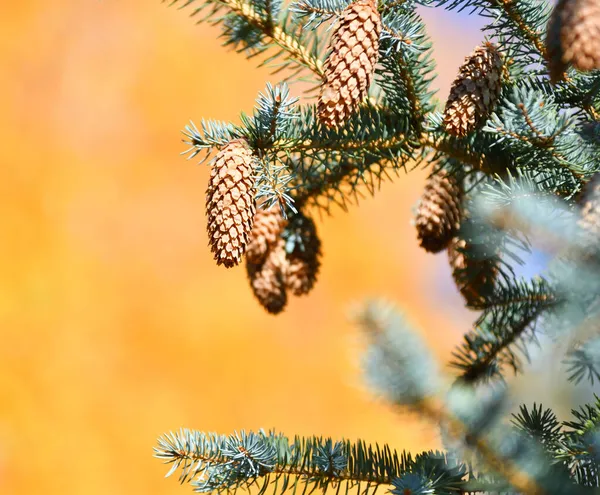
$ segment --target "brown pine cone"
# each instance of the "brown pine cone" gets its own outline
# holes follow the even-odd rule
[[[288,246],[287,261],[285,275],[285,282],[287,287],[294,295],[298,296],[308,294],[315,284],[320,266],[321,247],[321,243],[313,220],[299,213],[291,219],[289,225],[284,234]]]
[[[254,187],[255,179],[254,175],[255,161],[247,142],[243,139],[237,139],[230,142],[220,150],[214,161],[206,194],[206,211],[208,219],[207,228],[211,250],[218,265],[222,264],[229,268],[238,264],[244,252],[253,223],[255,213],[254,194]]]
[[[461,218],[462,188],[455,178],[443,169],[429,177],[426,183],[424,192],[417,210],[415,221],[420,246],[429,252],[436,253],[446,248],[460,227]]]
[[[589,71],[600,68],[600,3],[596,0],[559,0],[553,11],[548,24],[546,44],[548,55],[548,63],[551,79],[554,83],[563,78],[564,71],[569,64],[581,71]]]
[[[269,250],[264,263],[252,263],[247,258],[246,263],[247,272],[251,287],[255,296],[261,305],[271,314],[278,314],[283,310],[287,302],[287,296],[284,278],[284,272],[287,265],[284,240],[280,238],[276,244]]]
[[[367,95],[378,59],[379,39],[381,31],[381,20],[375,0],[357,0],[346,7],[332,36],[329,47],[330,53],[324,64],[324,77],[318,103],[318,120],[327,127],[334,128],[341,126],[356,109]]]
[[[495,260],[490,258],[484,259],[477,259],[473,254],[473,247],[463,239],[456,237],[452,239],[448,249],[448,255],[453,277],[457,287],[463,296],[466,302],[466,306],[473,309],[482,309],[482,306],[493,291],[498,272],[498,268]]]
[[[486,41],[483,46],[477,47],[471,55],[466,58],[464,64],[460,67],[459,74],[452,85],[445,109],[443,123],[446,131],[454,136],[463,137],[476,129],[484,123],[492,112],[500,94],[503,63],[502,58],[495,45]]]
[[[254,218],[254,223],[246,250],[246,258],[252,263],[258,264],[262,263],[267,255],[268,250],[272,248],[277,242],[283,229],[287,223],[282,214],[278,205],[275,205],[267,210],[258,210]]]

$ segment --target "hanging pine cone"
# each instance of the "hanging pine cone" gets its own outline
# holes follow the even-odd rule
[[[462,188],[455,178],[443,169],[429,177],[426,183],[424,192],[417,210],[415,221],[420,246],[429,252],[436,253],[446,248],[460,227],[461,216]]]
[[[381,21],[375,0],[357,0],[346,7],[332,36],[329,47],[330,53],[324,65],[324,77],[318,103],[318,116],[321,123],[328,127],[338,127],[344,123],[366,96],[372,79],[378,58],[379,40],[381,29]]]
[[[498,273],[498,269],[496,260],[492,258],[478,258],[474,251],[474,247],[462,239],[455,237],[452,240],[448,248],[448,255],[453,277],[457,287],[463,296],[466,302],[466,306],[473,309],[481,309],[486,300],[492,292]]]
[[[551,80],[555,82],[563,78],[564,71],[569,64],[581,71],[588,71],[600,68],[600,3],[596,0],[559,0],[554,9],[548,23],[546,41],[548,64]]]
[[[285,245],[282,238],[270,249],[263,263],[252,263],[247,258],[246,263],[247,272],[252,290],[261,305],[271,314],[278,314],[283,310],[287,302],[287,296],[284,278],[284,271],[286,270]]]
[[[262,263],[267,255],[267,253],[277,242],[283,229],[287,223],[282,214],[278,205],[276,205],[266,210],[258,210],[254,218],[254,223],[246,250],[246,256],[249,261],[256,264]]]
[[[243,139],[237,139],[230,142],[220,150],[214,161],[206,194],[207,229],[212,252],[218,265],[222,264],[229,268],[238,264],[244,252],[252,226],[255,212],[254,197],[254,158],[247,142]]]
[[[446,104],[443,123],[447,132],[458,137],[464,137],[484,123],[492,112],[501,90],[501,80],[503,63],[502,58],[495,45],[487,42],[482,46],[477,47],[471,55],[467,57],[451,87],[450,94]]]
[[[299,213],[291,219],[288,227],[283,234],[286,241],[287,259],[285,278],[286,286],[294,295],[299,296],[309,293],[315,284],[320,266],[321,247],[321,243],[313,220]]]

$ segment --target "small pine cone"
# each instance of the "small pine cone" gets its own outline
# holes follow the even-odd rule
[[[207,229],[212,252],[218,265],[222,264],[229,268],[238,264],[244,252],[253,223],[255,213],[254,194],[254,158],[251,150],[244,139],[237,139],[230,142],[220,150],[214,161],[206,194]]]
[[[569,64],[581,71],[588,71],[600,68],[600,3],[596,0],[559,0],[553,11],[548,24],[546,44],[548,55],[548,62],[551,80],[555,82],[562,79],[564,71]]]
[[[330,53],[324,65],[324,77],[318,103],[318,116],[321,123],[328,127],[337,128],[345,122],[367,95],[378,59],[379,41],[381,30],[381,20],[375,0],[357,0],[346,7],[332,36],[329,47]]]
[[[254,218],[254,223],[246,250],[246,258],[252,263],[259,264],[263,262],[268,252],[277,242],[283,229],[287,223],[282,214],[280,209],[277,205],[267,210],[258,210]]]
[[[321,243],[313,220],[300,214],[292,218],[289,226],[284,235],[288,244],[287,262],[285,276],[286,287],[296,296],[308,294],[315,284],[320,266],[321,247]]]
[[[597,247],[600,242],[600,174],[596,174],[591,181],[587,183],[584,189],[580,200],[581,212],[581,217],[578,222],[578,224],[591,247],[593,246]]]
[[[478,259],[472,255],[473,247],[463,239],[456,237],[452,240],[448,248],[448,255],[453,277],[457,287],[463,296],[466,302],[466,306],[473,309],[481,309],[486,300],[493,291],[498,272],[498,268],[495,260],[490,258]]]
[[[416,213],[415,222],[420,246],[429,252],[436,253],[446,248],[460,227],[461,217],[462,188],[455,178],[449,175],[447,171],[443,169],[437,173],[430,176],[426,184],[425,189]]]
[[[264,263],[252,263],[247,258],[246,263],[247,272],[252,290],[261,305],[271,314],[278,314],[283,310],[287,302],[287,296],[284,278],[284,272],[286,268],[285,247],[284,241],[280,238],[278,242],[269,251]]]
[[[492,112],[501,90],[501,80],[503,68],[503,60],[495,45],[487,42],[483,46],[477,47],[472,54],[465,59],[465,63],[460,67],[459,74],[453,83],[450,92],[445,108],[443,124],[447,132],[458,137],[464,137],[484,123]]]

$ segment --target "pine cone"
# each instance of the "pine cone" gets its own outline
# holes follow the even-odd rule
[[[244,252],[252,226],[255,212],[254,197],[254,158],[247,142],[242,139],[236,139],[224,146],[217,155],[214,162],[206,194],[207,229],[212,252],[218,265],[222,264],[229,268],[238,264]]]
[[[258,210],[254,218],[254,223],[246,250],[246,256],[249,261],[256,264],[262,263],[267,255],[267,253],[277,242],[283,229],[287,223],[283,216],[279,207],[276,205],[267,210]]]
[[[270,249],[264,263],[252,263],[247,258],[246,263],[247,272],[252,290],[255,296],[263,307],[271,314],[278,314],[283,310],[287,302],[287,295],[284,280],[284,272],[286,267],[285,246],[283,239],[280,238],[278,242]]]
[[[287,288],[296,296],[308,294],[315,284],[320,266],[321,247],[321,243],[313,220],[301,214],[299,214],[291,219],[290,224],[284,233],[288,248],[286,269],[285,274],[285,280]]]
[[[498,273],[498,268],[496,262],[493,258],[488,258],[478,259],[474,254],[473,246],[468,243],[463,239],[456,237],[452,239],[448,249],[448,255],[453,277],[457,287],[463,296],[466,302],[466,306],[473,309],[480,309],[493,290]]]
[[[548,56],[548,62],[551,79],[554,83],[562,78],[564,71],[569,64],[581,71],[588,71],[600,68],[600,3],[596,0],[559,0],[553,11],[548,24],[546,41]]]
[[[420,246],[429,252],[436,253],[446,248],[460,227],[461,216],[462,188],[455,178],[449,175],[447,171],[443,169],[437,173],[430,176],[427,181],[424,192],[417,210],[415,220]]]
[[[372,0],[357,0],[346,7],[332,36],[329,47],[330,53],[324,65],[324,78],[321,89],[318,105],[318,116],[321,123],[328,127],[338,127],[344,123],[366,96],[372,79],[378,58],[379,40],[381,29],[381,21],[376,2]]]
[[[483,46],[477,47],[471,55],[466,58],[464,63],[459,70],[459,74],[452,85],[445,109],[444,118],[444,126],[447,132],[458,137],[464,137],[484,123],[492,112],[501,90],[501,80],[503,64],[502,58],[495,45],[487,42]]]

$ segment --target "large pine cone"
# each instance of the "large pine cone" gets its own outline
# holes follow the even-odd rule
[[[381,31],[381,21],[376,2],[372,0],[359,0],[350,4],[343,12],[331,39],[329,47],[330,53],[324,65],[324,77],[318,103],[318,118],[325,126],[335,128],[341,126],[364,99],[367,95],[378,59],[379,39]]]
[[[446,248],[460,227],[461,217],[462,188],[455,178],[443,169],[428,178],[422,198],[418,207],[415,219],[415,223],[420,244],[426,251],[436,253]]]
[[[463,137],[476,129],[484,123],[492,112],[500,94],[503,60],[495,45],[486,42],[483,46],[477,47],[471,55],[466,58],[464,64],[460,67],[459,74],[452,85],[445,109],[443,123],[447,132],[458,137]]]
[[[554,9],[548,23],[546,43],[548,63],[551,80],[556,82],[562,79],[567,66],[571,65],[580,71],[589,71],[600,68],[600,3],[596,0],[559,0]]]
[[[247,142],[243,139],[237,139],[230,142],[220,150],[214,161],[206,194],[206,211],[208,219],[207,228],[211,250],[218,265],[222,264],[229,268],[238,264],[244,252],[253,223],[255,213],[254,194],[254,176],[255,160]]]

